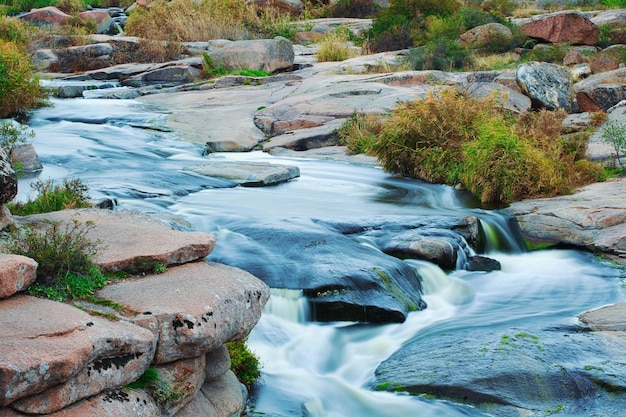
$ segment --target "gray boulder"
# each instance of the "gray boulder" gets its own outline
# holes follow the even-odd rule
[[[0,205],[10,202],[17,194],[18,189],[17,176],[12,166],[10,158],[4,148],[0,148]]]
[[[13,150],[11,154],[12,164],[19,163],[21,168],[24,172],[37,172],[42,170],[43,166],[35,149],[32,144],[26,144],[22,145],[16,146]]]
[[[86,21],[93,22],[96,26],[96,34],[106,34],[110,33],[114,31],[116,27],[114,20],[108,12],[104,10],[87,10],[78,14],[78,17]]]
[[[593,112],[601,110],[607,110],[626,98],[626,68],[621,68],[615,70],[593,75],[585,79],[574,84],[573,89],[579,107],[581,111]]]
[[[122,81],[123,86],[136,87],[142,87],[148,85],[156,84],[173,85],[189,83],[198,79],[200,75],[200,71],[192,66],[183,64],[167,66],[132,76],[128,79]]]
[[[293,47],[290,41],[282,37],[277,37],[273,39],[253,40],[239,41],[233,42],[220,49],[210,53],[215,65],[221,65],[227,69],[244,69],[261,70],[271,73],[281,70],[289,69],[293,66],[294,60],[294,54]]]
[[[550,110],[563,109],[568,112],[572,112],[572,92],[571,94],[572,83],[570,70],[566,67],[544,62],[531,62],[519,65],[516,71],[516,79],[522,92],[530,98],[534,107],[544,107]]]
[[[524,113],[530,110],[532,105],[530,98],[523,94],[499,83],[493,82],[476,82],[461,87],[473,97],[481,99],[492,98],[503,108],[509,110],[514,113],[519,114]]]

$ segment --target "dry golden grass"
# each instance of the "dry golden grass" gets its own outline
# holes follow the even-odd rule
[[[127,34],[155,40],[175,41],[179,42],[190,41],[207,41],[213,39],[229,39],[233,40],[251,38],[247,25],[252,25],[260,19],[253,7],[247,7],[244,0],[174,0],[170,2],[158,0],[148,9],[138,9],[130,15],[126,25]]]
[[[520,57],[518,54],[511,52],[507,52],[502,54],[484,55],[485,56],[477,55],[472,55],[473,69],[476,70],[487,70],[500,69],[505,68],[518,61],[519,61]]]
[[[347,36],[344,32],[330,32],[325,34],[320,43],[317,55],[317,60],[320,62],[334,62],[343,61],[353,56]]]

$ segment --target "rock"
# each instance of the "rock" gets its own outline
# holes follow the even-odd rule
[[[11,154],[11,160],[13,165],[19,164],[21,171],[26,172],[37,172],[42,170],[43,166],[35,149],[32,144],[27,144],[23,145],[16,146],[13,150]]]
[[[231,368],[231,361],[228,349],[224,344],[216,349],[206,353],[205,381],[208,382],[214,381],[226,373]]]
[[[36,69],[40,71],[60,71],[60,66],[59,59],[55,52],[51,49],[39,49],[33,54],[32,58],[32,62]]]
[[[294,41],[299,44],[306,45],[319,42],[323,39],[323,34],[318,32],[309,31],[307,32],[298,32],[294,33],[292,37]]]
[[[0,205],[10,202],[17,194],[18,189],[17,176],[14,170],[9,157],[3,148],[0,148]]]
[[[586,63],[581,63],[583,64],[578,64],[571,67],[571,72],[573,81],[576,82],[580,81],[592,75],[592,71],[588,64]]]
[[[601,110],[607,110],[626,98],[626,68],[621,68],[616,70],[594,75],[587,78],[574,84],[573,88],[580,110],[583,111],[593,112]]]
[[[571,133],[580,132],[586,130],[590,126],[591,122],[591,118],[589,112],[581,113],[568,114],[564,119],[562,123],[562,132],[568,134],[566,133]]]
[[[71,16],[52,6],[34,9],[29,12],[19,16],[19,18],[40,27],[55,27],[64,26],[71,17]]]
[[[206,364],[205,355],[199,357],[184,359],[166,364],[156,366],[155,368],[158,372],[160,380],[168,382],[171,386],[173,391],[180,396],[180,398],[170,399],[161,405],[163,415],[174,415],[187,404],[192,401],[199,392],[205,380],[205,374],[204,370]]]
[[[255,40],[236,41],[220,49],[210,53],[215,65],[221,65],[227,69],[244,69],[261,70],[271,73],[281,70],[289,69],[293,66],[294,60],[294,54],[293,47],[290,41],[282,37],[277,37],[273,39]]]
[[[18,292],[26,290],[36,279],[36,274],[38,265],[36,261],[30,258],[20,255],[4,254],[0,253],[0,299],[9,297]]]
[[[569,49],[567,53],[563,59],[563,65],[566,66],[571,66],[583,63],[584,62],[584,58],[581,53],[574,49]]]
[[[541,62],[531,62],[519,65],[516,71],[516,78],[522,92],[531,99],[534,107],[544,107],[550,110],[563,109],[570,113],[572,108],[571,86],[572,88],[571,74],[568,68],[549,63]]]
[[[308,128],[302,128],[294,131],[290,131],[273,137],[267,142],[263,144],[263,152],[271,152],[277,148],[282,148],[297,151],[303,151],[338,145],[340,141],[336,131],[343,125],[344,119],[334,120],[320,126]]]
[[[217,416],[240,416],[244,409],[247,397],[247,389],[237,379],[233,372],[229,370],[219,378],[209,383],[204,384],[201,389],[202,393],[209,401],[212,404]]]
[[[268,153],[276,157],[306,158],[337,161],[360,165],[377,166],[378,162],[376,158],[372,156],[364,154],[351,154],[346,146],[327,146],[325,147],[312,149],[305,151],[295,151],[290,149],[278,147],[272,148]]]
[[[476,255],[468,257],[468,258],[464,267],[467,271],[479,271],[486,272],[497,271],[501,270],[501,264],[496,260],[482,256]]]
[[[115,24],[113,19],[107,11],[101,10],[87,10],[82,12],[77,15],[82,20],[95,23],[96,27],[96,33],[101,34],[107,34],[113,31],[115,27]]]
[[[622,394],[626,383],[623,377],[626,366],[621,359],[626,343],[618,341],[605,343],[596,335],[557,329],[547,331],[539,329],[517,328],[494,330],[476,328],[469,331],[459,331],[419,336],[407,343],[377,368],[372,386],[404,391],[417,395],[426,395],[440,399],[469,404],[491,415],[505,416],[534,415],[537,410],[561,410],[571,416],[611,415],[625,405]],[[611,410],[605,410],[607,394],[614,400],[609,401]],[[613,394],[603,393],[601,386]],[[597,407],[603,408],[597,415]]]
[[[587,325],[593,332],[626,332],[626,303],[619,303],[603,307],[598,309],[585,312],[580,316],[580,320]]]
[[[589,59],[589,65],[593,73],[596,74],[610,71],[615,70],[619,68],[620,61],[615,57],[605,53],[599,53]]]
[[[532,38],[538,39],[552,43],[563,43],[576,44],[595,45],[598,37],[598,27],[586,17],[582,13],[570,11],[547,14],[540,15],[521,25],[520,30],[526,35]]]
[[[219,234],[220,243],[208,259],[239,267],[250,272],[273,288],[302,290],[312,308],[314,321],[404,322],[408,312],[424,308],[425,304],[421,298],[421,282],[415,271],[402,261],[359,243],[351,236],[345,235],[332,225],[321,222],[316,223],[292,219],[288,221],[279,221],[256,225],[238,223],[228,225],[229,233]]]
[[[0,204],[0,231],[4,230],[7,226],[13,225],[15,222],[11,214],[8,209],[4,205]]]
[[[461,87],[473,97],[481,99],[490,98],[488,97],[494,98],[501,107],[517,114],[525,113],[531,109],[531,100],[527,96],[498,83],[484,82],[478,82]]]
[[[139,74],[133,76],[121,82],[124,86],[135,87],[140,87],[153,84],[159,84],[174,85],[188,83],[192,82],[198,79],[200,75],[200,71],[190,65],[178,64],[180,65],[168,66],[159,68]]]
[[[119,322],[115,323],[94,317],[69,305],[22,295],[0,301],[0,349],[3,353],[0,359],[0,405],[9,405],[27,413],[47,413],[58,410],[83,398],[95,395],[106,389],[119,388],[136,379],[147,369],[153,356],[156,340],[151,332],[130,324]]]
[[[512,33],[510,29],[504,25],[499,23],[488,23],[488,24],[477,26],[460,35],[459,40],[460,45],[466,48],[476,49],[488,47],[495,42],[506,42],[512,40]]]
[[[622,197],[626,192],[626,179],[614,179],[580,188],[574,194],[545,199],[526,200],[510,204],[503,212],[516,217],[523,235],[529,240],[537,242],[548,242],[574,246],[590,251],[618,255],[626,254],[626,203]]]
[[[598,11],[594,16],[589,19],[598,26],[607,24],[612,25],[618,25],[626,22],[626,9],[622,9],[602,10]]]
[[[274,12],[278,11],[281,15],[286,14],[290,15],[294,17],[299,17],[301,11],[303,10],[304,6],[303,2],[300,0],[247,0],[246,3],[256,5],[260,11],[265,11]]]
[[[158,335],[158,347],[153,361],[157,364],[167,363],[181,359],[200,356],[217,348],[229,340],[241,339],[246,336],[260,318],[262,308],[269,296],[269,289],[255,277],[241,270],[223,265],[211,263],[197,262],[171,268],[161,274],[153,275],[140,279],[110,284],[97,292],[97,296],[116,302],[141,313],[125,319],[140,326],[145,326]],[[160,324],[154,328],[155,319]]]
[[[188,168],[194,172],[203,175],[221,178],[225,178],[238,183],[243,186],[250,187],[274,185],[289,181],[294,178],[299,177],[300,173],[299,168],[296,166],[273,164],[262,162],[238,162],[213,161],[201,164]]]
[[[20,219],[20,223],[41,225],[44,220],[57,221],[69,224],[75,220],[83,224],[91,221],[94,227],[87,231],[87,238],[95,242],[100,241],[100,247],[94,259],[105,271],[143,271],[152,269],[155,261],[166,266],[180,264],[204,258],[210,253],[216,243],[213,235],[200,232],[186,232],[173,230],[166,224],[142,214],[124,211],[115,211],[95,209],[82,209],[80,210],[68,210],[27,216]]]
[[[91,398],[81,401],[62,410],[48,415],[50,417],[81,417],[93,416],[126,417],[132,416],[143,417],[163,417],[160,407],[146,390],[142,389],[136,389],[130,390],[118,389],[104,392]]]
[[[611,143],[603,138],[604,129],[608,123],[621,125],[626,123],[626,101],[621,101],[606,111],[606,120],[599,128],[595,129],[588,140],[585,156],[588,160],[596,162],[608,167],[614,167],[619,164],[617,157],[615,146]],[[624,155],[619,155],[623,162]]]

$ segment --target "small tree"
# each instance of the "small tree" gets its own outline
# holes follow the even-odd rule
[[[623,155],[626,148],[626,124],[614,122],[615,121],[609,121],[605,123],[602,132],[602,138],[604,141],[612,146],[615,152],[614,158],[619,165],[621,169],[625,169],[620,156]]]

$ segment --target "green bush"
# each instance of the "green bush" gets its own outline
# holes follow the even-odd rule
[[[359,113],[355,111],[342,125],[339,129],[337,133],[340,139],[340,143],[347,146],[349,151],[353,154],[357,154],[368,153],[370,145],[374,142],[375,138],[380,134],[384,121],[381,115],[369,113]]]
[[[179,381],[169,381],[163,378],[155,368],[148,368],[139,379],[125,386],[125,390],[136,389],[146,389],[150,394],[157,404],[161,405],[170,402],[176,401],[183,398],[185,394],[185,390]]]
[[[343,61],[351,57],[351,52],[346,34],[341,32],[330,32],[325,34],[321,41],[316,55],[319,62],[334,62]]]
[[[47,94],[43,88],[39,85],[39,81],[35,76],[33,67],[29,57],[24,54],[13,42],[0,41],[0,118],[5,118],[17,114],[23,113],[32,108],[44,105]]]
[[[330,17],[339,18],[343,18],[347,17],[352,18],[371,18],[380,10],[380,6],[372,0],[339,0],[331,6],[329,13]]]
[[[31,184],[31,188],[37,192],[37,196],[24,203],[10,203],[7,206],[11,213],[22,216],[39,213],[43,213],[68,209],[84,208],[92,206],[88,193],[88,187],[78,179],[65,179],[62,185],[55,185],[52,180],[45,181],[39,180]]]
[[[23,20],[10,17],[4,17],[0,16],[0,40],[7,42],[11,42],[17,45],[25,45],[30,36],[30,27]]]
[[[626,124],[613,122],[614,121],[607,121],[602,128],[602,138],[607,144],[611,145],[615,152],[614,155],[615,162],[619,165],[621,169],[624,169],[624,165],[621,158],[626,152]]]
[[[473,61],[470,52],[466,49],[459,45],[457,41],[441,38],[429,42],[425,45],[417,48],[412,48],[406,59],[412,69],[417,70],[438,70],[447,71],[467,69],[473,65]]]
[[[28,294],[59,300],[75,298],[82,298],[92,294],[95,290],[104,287],[106,279],[92,260],[100,246],[100,242],[90,240],[86,235],[93,227],[93,223],[83,223],[75,220],[63,226],[61,222],[45,221],[40,225],[40,229],[33,227],[26,227],[20,228],[10,233],[8,241],[3,248],[6,252],[30,257],[38,263],[36,283],[29,287]]]
[[[34,137],[34,132],[28,126],[15,123],[0,122],[0,148],[4,149],[10,157],[16,147],[27,144],[29,140]]]
[[[226,345],[229,351],[231,362],[231,369],[235,374],[240,382],[247,386],[249,388],[255,383],[260,376],[260,364],[258,359],[248,347],[245,340],[237,340],[235,341],[227,342]]]

